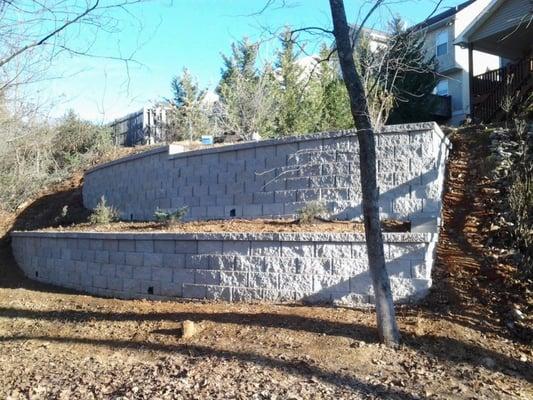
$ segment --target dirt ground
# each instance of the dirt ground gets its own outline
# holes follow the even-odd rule
[[[274,233],[307,232],[315,232],[322,233],[326,232],[337,233],[343,233],[364,232],[364,226],[362,222],[339,221],[332,221],[316,219],[313,223],[301,223],[297,220],[279,219],[275,220],[261,219],[253,220],[236,219],[232,220],[222,220],[179,222],[169,224],[157,222],[117,222],[96,225],[84,222],[67,226],[49,227],[40,230],[51,231],[81,231],[104,232],[165,232],[188,233],[220,233],[229,232],[240,233],[251,232]],[[410,222],[387,220],[382,222],[383,232],[404,232],[410,230]]]
[[[478,195],[491,183],[482,177],[480,160],[485,148],[474,134],[455,136],[448,173],[443,230],[437,252],[433,290],[421,304],[398,307],[397,312],[403,342],[399,349],[385,348],[376,342],[374,311],[297,305],[240,304],[183,301],[179,302],[130,301],[91,297],[35,283],[21,277],[10,254],[7,235],[0,245],[0,399],[92,399],[205,399],[209,398],[248,399],[425,399],[533,399],[533,366],[531,289],[515,279],[513,265],[489,264],[484,246],[483,227],[491,212]],[[81,206],[78,178],[53,193],[45,194],[18,214],[2,219],[6,229],[43,228],[43,221],[51,221],[67,203],[73,214],[85,212]],[[195,321],[198,333],[188,340],[181,337],[180,327],[183,320]],[[510,307],[519,307],[527,317],[522,322],[511,322],[508,317]]]

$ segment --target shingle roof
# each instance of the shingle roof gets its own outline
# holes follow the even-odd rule
[[[465,2],[458,5],[454,7],[451,7],[445,11],[441,13],[431,17],[424,21],[410,28],[410,30],[414,31],[422,29],[430,26],[436,23],[454,15],[463,9],[475,2],[475,0],[469,0]]]

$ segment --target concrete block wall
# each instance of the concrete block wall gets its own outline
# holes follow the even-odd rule
[[[153,233],[32,232],[13,232],[12,237],[13,252],[20,267],[29,278],[43,282],[102,296],[125,298],[173,299],[178,298],[209,299],[232,301],[303,301],[311,303],[334,303],[348,305],[369,305],[373,303],[371,282],[368,270],[366,248],[363,234],[306,233],[208,233],[201,234]],[[437,235],[417,233],[384,233],[385,251],[394,297],[397,302],[407,302],[423,296],[431,285],[431,272]]]
[[[153,219],[155,208],[170,210],[185,206],[189,208],[188,219],[218,219],[236,217],[248,218],[292,216],[310,200],[324,200],[334,216],[345,220],[361,216],[361,200],[359,158],[359,149],[355,130],[349,130],[237,144],[194,151],[176,153],[173,147],[163,147],[98,166],[86,172],[83,190],[84,205],[89,208],[94,208],[103,194],[111,205],[119,209],[123,219],[144,220]],[[417,220],[435,219],[440,215],[441,197],[445,160],[449,143],[435,123],[386,126],[377,137],[377,175],[380,192],[380,210],[383,217]]]

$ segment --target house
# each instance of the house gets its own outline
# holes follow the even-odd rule
[[[470,107],[469,112],[474,120],[489,121],[503,117],[502,103],[512,107],[531,94],[533,89],[533,0],[491,0],[472,20],[455,40],[455,44],[467,53],[468,66],[473,66],[467,84]],[[500,57],[503,61],[502,66],[486,71],[477,71],[475,67],[479,62],[478,55],[480,51]]]
[[[470,105],[469,82],[471,72],[476,75],[494,69],[500,68],[502,60],[500,56],[486,52],[479,48],[472,51],[477,62],[469,63],[469,49],[454,45],[457,39],[472,22],[489,4],[491,0],[470,0],[434,16],[410,29],[424,33],[425,46],[429,55],[434,55],[437,62],[438,81],[433,93],[443,99],[447,99],[449,106],[440,105],[438,115],[440,119],[453,125],[459,124],[470,115]]]
[[[144,107],[140,110],[129,114],[112,122],[109,125],[112,130],[113,139],[115,145],[132,146],[143,144],[159,142],[164,138],[167,120],[167,115],[168,107],[162,106],[155,106],[153,107]]]

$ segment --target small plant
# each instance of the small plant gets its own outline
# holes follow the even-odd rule
[[[184,206],[184,207],[179,208],[175,211],[169,212],[158,209],[154,212],[154,216],[156,221],[163,223],[167,225],[172,225],[177,223],[181,221],[188,211],[188,207]]]
[[[109,206],[106,204],[106,200],[104,196],[102,196],[94,211],[89,218],[89,222],[96,225],[101,224],[108,224],[118,220],[119,213],[113,206]]]
[[[68,205],[64,205],[66,206],[63,206],[61,211],[59,215],[55,217],[55,219],[54,220],[56,224],[61,224],[66,222],[67,220],[68,214],[69,208],[68,210]]]
[[[299,223],[304,224],[310,224],[321,218],[325,218],[328,214],[327,209],[323,201],[313,201],[308,203],[297,212],[298,218]]]
[[[61,219],[65,219],[67,217],[68,213],[68,205],[67,205],[63,206],[63,207],[60,215]]]

